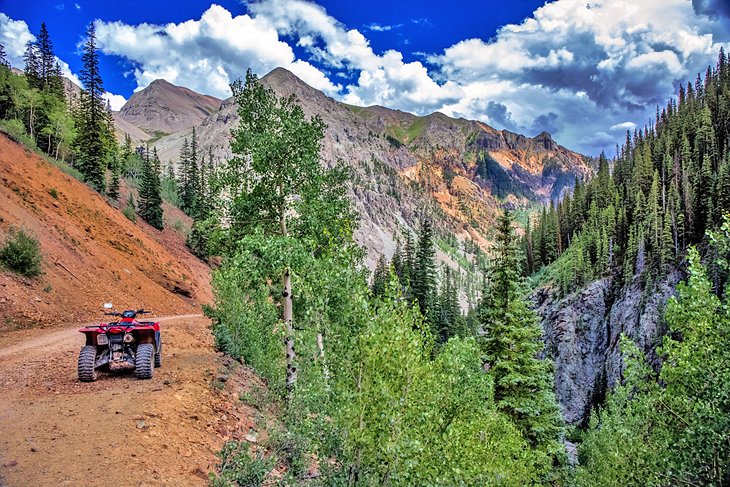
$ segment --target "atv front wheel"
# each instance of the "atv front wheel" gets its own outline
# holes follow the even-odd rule
[[[146,344],[140,344],[137,348],[135,362],[135,374],[138,379],[148,379],[152,378],[154,370],[153,362],[154,350],[153,344],[144,343]]]
[[[155,368],[157,368],[161,367],[162,363],[162,359],[161,355],[162,351],[162,343],[161,338],[158,347],[159,347],[157,351],[154,356],[154,364]]]
[[[96,346],[90,345],[82,347],[82,348],[79,354],[77,371],[79,380],[83,382],[92,382],[97,380],[98,374],[95,368],[96,355],[97,353]]]

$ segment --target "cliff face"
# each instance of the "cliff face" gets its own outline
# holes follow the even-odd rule
[[[667,301],[674,293],[677,285],[683,278],[681,271],[675,270],[657,282],[651,292],[641,289],[637,279],[617,292],[612,289],[611,279],[603,279],[594,282],[584,288],[561,299],[552,288],[540,288],[533,294],[536,310],[541,317],[546,345],[546,353],[554,359],[555,365],[556,391],[565,419],[568,423],[578,423],[587,419],[592,407],[604,398],[607,390],[620,380],[623,367],[619,339],[621,334],[628,336],[646,353],[648,358],[654,365],[659,365],[655,350],[660,343],[664,330],[661,329],[662,313]]]

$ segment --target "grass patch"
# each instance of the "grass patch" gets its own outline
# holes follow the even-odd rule
[[[146,143],[151,144],[153,144],[169,134],[163,131],[154,131],[152,135],[152,138],[147,141],[146,142]]]
[[[127,219],[133,222],[136,222],[136,213],[134,208],[130,206],[126,206],[122,211],[122,212]]]
[[[8,120],[0,120],[0,130],[8,136],[12,140],[23,145],[29,149],[36,151],[37,147],[35,140],[27,134],[24,124],[20,120],[14,119]]]
[[[427,117],[418,117],[415,122],[410,125],[406,131],[405,136],[405,142],[409,143],[421,135],[425,130],[427,122]]]
[[[81,172],[66,163],[50,157],[41,151],[37,146],[35,140],[28,135],[22,122],[16,119],[9,120],[0,120],[0,131],[6,135],[12,140],[22,145],[27,149],[32,151],[44,159],[44,160],[58,168],[63,172],[84,183],[84,178]]]
[[[358,115],[363,113],[364,109],[365,108],[353,105],[352,105],[345,103],[341,103],[341,105]]]
[[[48,192],[48,194],[52,197],[57,200],[59,199],[58,190],[57,192],[56,188],[51,188]]]

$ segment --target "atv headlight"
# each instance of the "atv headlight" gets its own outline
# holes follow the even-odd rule
[[[132,334],[128,333],[126,333],[123,338],[123,341],[126,343],[130,343],[134,342],[134,337]]]
[[[109,342],[107,335],[104,333],[99,333],[97,336],[96,341],[97,339],[97,345],[107,345]]]

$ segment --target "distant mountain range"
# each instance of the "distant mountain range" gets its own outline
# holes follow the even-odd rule
[[[362,216],[357,238],[368,250],[368,264],[372,265],[380,254],[391,255],[395,247],[395,237],[398,227],[416,229],[419,217],[425,212],[432,216],[437,228],[461,238],[472,238],[483,244],[489,243],[491,226],[499,209],[506,204],[519,209],[550,201],[572,186],[576,177],[584,178],[592,174],[591,159],[562,147],[545,132],[531,138],[504,130],[500,131],[478,121],[452,118],[440,113],[420,116],[379,106],[357,107],[338,102],[308,85],[285,69],[277,68],[261,80],[280,95],[295,95],[308,116],[319,115],[328,126],[322,152],[325,165],[340,160],[350,168],[352,176],[351,198]],[[151,141],[158,151],[163,162],[176,162],[183,142],[195,126],[201,154],[211,151],[221,160],[230,156],[229,144],[231,131],[238,123],[237,106],[233,98],[222,101],[158,79],[134,95],[114,116],[119,133],[128,133],[136,141]]]

